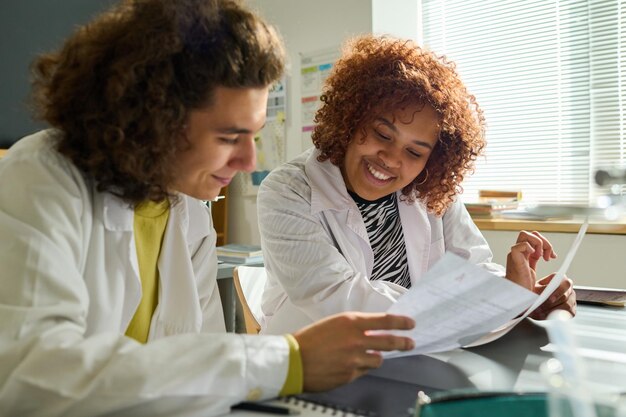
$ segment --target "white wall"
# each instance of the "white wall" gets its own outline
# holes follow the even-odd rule
[[[421,15],[421,2],[414,0],[371,0],[372,6],[372,33],[379,35],[389,34],[397,37],[411,39],[421,43],[422,39],[422,34],[420,29]]]
[[[567,275],[574,280],[575,284],[583,285],[618,288],[626,288],[626,236],[618,235],[586,234],[570,267]],[[557,271],[566,255],[576,235],[572,233],[543,233],[553,245],[558,255],[558,259],[548,262],[539,262],[538,267],[538,276],[542,277]],[[494,261],[504,265],[509,250],[517,238],[517,232],[493,231],[484,231],[483,233],[494,253]]]
[[[300,52],[308,53],[331,47],[339,47],[344,40],[352,36],[371,32],[372,24],[372,6],[370,0],[317,0],[313,1],[295,0],[248,0],[248,4],[278,28],[286,43],[289,59],[288,79],[287,83],[288,93],[286,160],[291,160],[311,144],[301,144],[301,122],[299,102],[300,92]],[[240,243],[259,243],[260,239],[257,225],[256,204],[256,196],[243,196],[239,190],[235,181],[231,187],[229,198],[229,241]]]

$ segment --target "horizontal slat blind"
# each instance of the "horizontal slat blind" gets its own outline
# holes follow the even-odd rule
[[[456,62],[460,75],[485,112],[488,144],[485,155],[477,161],[475,173],[464,182],[464,200],[476,199],[478,189],[522,189],[525,202],[593,204],[598,195],[607,191],[592,184],[595,169],[626,164],[624,129],[624,88],[626,44],[622,34],[626,9],[622,1],[614,0],[591,1],[519,0],[422,0],[423,40],[428,48]]]

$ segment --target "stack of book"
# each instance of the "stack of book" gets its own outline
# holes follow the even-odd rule
[[[473,218],[483,218],[487,219],[500,217],[503,212],[517,209],[521,198],[521,191],[484,190],[480,190],[478,201],[465,203],[465,205],[468,211]]]
[[[217,247],[216,249],[218,260],[226,263],[243,264],[254,264],[263,262],[263,256],[261,247],[257,245],[237,244],[225,244],[227,245]]]

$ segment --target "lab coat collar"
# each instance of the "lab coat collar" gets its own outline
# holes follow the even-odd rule
[[[177,218],[182,229],[185,232],[187,244],[192,244],[209,235],[211,230],[211,224],[201,221],[204,217],[200,211],[202,208],[197,206],[201,203],[195,199],[183,194],[178,194],[179,199],[178,202],[170,207],[170,214]],[[103,216],[106,229],[110,231],[119,231],[132,232],[134,223],[134,211],[129,204],[120,198],[110,193],[104,193]]]
[[[339,168],[328,160],[320,163],[317,159],[320,154],[318,149],[314,148],[308,151],[308,156],[305,163],[305,172],[310,181],[311,191],[311,214],[314,215],[328,210],[340,212],[347,211],[347,219],[346,226],[361,238],[366,244],[365,246],[369,247],[369,239],[365,225],[359,210],[351,196],[348,193],[343,177]]]
[[[163,240],[161,253],[158,260],[158,266],[160,278],[159,302],[152,318],[150,329],[149,340],[178,333],[199,332],[202,325],[202,312],[200,306],[195,304],[188,304],[188,300],[198,299],[194,268],[190,260],[199,242],[211,233],[211,225],[202,202],[180,193],[177,203],[171,206],[168,221]],[[107,192],[104,196],[103,215],[105,228],[109,231],[127,233],[132,237],[134,225],[134,211],[125,201]],[[127,275],[126,291],[134,296],[129,298],[124,320],[128,324],[141,298],[141,286],[136,252],[133,239],[128,239],[132,274]],[[181,308],[182,303],[186,304],[185,308]]]
[[[330,209],[338,211],[356,209],[356,205],[348,193],[343,177],[339,168],[328,160],[320,163],[317,159],[320,154],[318,149],[312,148],[308,153],[305,164],[305,172],[311,183],[311,210],[312,214],[316,214],[322,211]]]
[[[133,214],[134,212],[129,204],[120,198],[108,192],[104,194],[103,215],[105,228],[110,231],[133,231]]]

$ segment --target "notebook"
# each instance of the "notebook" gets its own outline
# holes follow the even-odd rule
[[[357,379],[351,383],[326,392],[301,394],[297,396],[273,400],[272,404],[286,406],[304,416],[389,417],[412,417],[418,391],[430,394],[451,387],[473,387],[472,383],[463,372],[438,359],[423,355],[416,355],[385,360],[382,366]],[[428,385],[423,384],[427,381]]]
[[[576,293],[576,299],[578,303],[583,304],[600,305],[618,307],[622,307],[626,306],[626,290],[622,289],[606,288],[583,286],[574,285],[574,289]]]
[[[276,399],[259,403],[262,407],[266,406],[275,407],[271,410],[266,410],[264,414],[300,415],[304,417],[327,417],[331,416],[344,417],[409,417],[413,416],[417,392],[424,388],[408,382],[390,380],[379,376],[365,375],[351,383],[330,391],[319,393],[310,393]],[[253,411],[233,410],[232,415],[238,417],[249,417],[263,415]]]
[[[340,415],[366,417],[408,417],[413,415],[418,391],[433,392],[432,388],[422,386],[409,382],[389,379],[379,376],[369,374],[359,378],[353,382],[330,391],[318,393],[309,393],[298,395],[292,400],[300,406],[306,409],[317,407],[320,411],[320,415]]]
[[[455,367],[433,357],[422,355],[413,355],[385,360],[380,368],[372,370],[365,375],[348,384],[329,391],[317,393],[308,393],[277,399],[263,403],[276,406],[287,407],[304,417],[324,417],[328,416],[347,417],[412,417],[419,390],[429,394],[452,387],[470,387],[474,386],[465,374]],[[236,417],[250,417],[238,411]],[[427,381],[428,387],[423,383]]]

